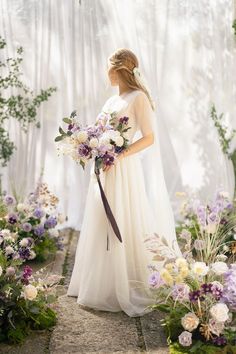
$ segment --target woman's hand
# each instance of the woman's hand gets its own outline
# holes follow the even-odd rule
[[[119,154],[118,155],[115,159],[114,162],[114,164],[105,166],[103,169],[104,172],[108,171],[112,166],[117,164],[118,160],[121,160],[123,158],[123,154],[121,153]]]

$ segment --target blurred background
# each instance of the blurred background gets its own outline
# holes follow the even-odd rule
[[[161,126],[161,136],[162,156],[165,167],[165,175],[170,196],[176,214],[175,203],[177,191],[188,191],[202,198],[212,198],[217,188],[224,188],[233,199],[235,187],[235,178],[234,167],[236,144],[236,137],[232,133],[236,126],[236,38],[234,24],[236,16],[236,3],[232,0],[135,0],[0,0],[0,35],[5,41],[0,50],[1,63],[9,63],[8,58],[22,57],[20,64],[21,80],[37,94],[50,88],[55,88],[47,99],[41,95],[42,104],[38,106],[34,122],[25,122],[25,132],[22,128],[23,113],[21,119],[15,119],[0,101],[1,125],[9,133],[9,137],[16,147],[5,166],[1,166],[2,189],[23,196],[33,189],[41,175],[51,189],[60,198],[60,208],[68,217],[68,225],[80,231],[89,180],[89,166],[84,171],[67,156],[58,156],[54,140],[63,117],[68,116],[75,108],[82,124],[92,124],[101,110],[104,103],[110,96],[118,93],[118,88],[109,86],[106,68],[108,56],[118,48],[125,47],[133,50],[139,59],[140,68],[148,83],[157,107],[156,114]],[[5,97],[15,91],[22,89],[1,84],[1,97]],[[178,171],[171,169],[168,160],[173,152],[177,158]],[[1,65],[1,79],[8,68]],[[175,174],[181,178],[174,186]],[[16,53],[19,47],[23,47],[23,52]],[[2,145],[6,145],[2,133]]]

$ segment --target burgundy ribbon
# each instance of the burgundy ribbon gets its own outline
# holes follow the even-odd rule
[[[114,232],[121,243],[122,241],[122,240],[120,232],[117,224],[107,199],[103,189],[102,186],[100,178],[100,172],[99,168],[96,167],[96,162],[94,171],[96,175],[100,190],[101,196],[106,214],[108,219],[110,222]],[[108,234],[107,236],[107,250],[108,248]]]

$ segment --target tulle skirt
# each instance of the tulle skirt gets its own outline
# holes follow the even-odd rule
[[[154,218],[147,198],[142,167],[138,154],[133,154],[120,160],[106,172],[100,171],[101,182],[112,211],[118,225],[123,242],[121,243],[114,233],[108,220],[103,206],[98,183],[94,171],[94,162],[91,169],[90,179],[83,220],[76,252],[75,261],[67,295],[77,297],[77,302],[82,305],[99,310],[116,312],[123,311],[131,317],[140,316],[151,311],[147,306],[155,302],[154,291],[148,286],[148,279],[150,272],[148,266],[151,262],[152,254],[148,251],[144,240],[153,233]],[[108,251],[107,248],[107,234],[108,236]]]

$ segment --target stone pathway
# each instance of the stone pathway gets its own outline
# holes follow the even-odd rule
[[[163,354],[168,353],[165,336],[162,328],[160,324],[160,314],[156,311],[140,317],[130,317],[122,311],[114,313],[110,312],[93,310],[81,305],[77,304],[76,298],[68,297],[64,294],[59,299],[59,303],[58,314],[59,318],[58,323],[53,332],[51,337],[49,349],[51,354],[70,353],[138,353],[136,352]],[[78,233],[74,232],[71,241],[66,260],[65,292],[71,276],[78,237]]]
[[[57,307],[58,315],[58,323],[52,331],[34,331],[21,346],[0,345],[0,353],[13,354],[42,354],[48,353],[53,354],[88,353],[149,353],[164,354],[169,353],[166,343],[166,339],[160,323],[161,314],[156,311],[140,317],[130,317],[121,311],[115,313],[90,309],[84,306],[77,304],[76,298],[66,296],[66,291],[71,275],[79,233],[69,229],[64,231],[63,235],[65,238],[65,247],[63,252],[58,252],[53,263],[51,260],[47,266],[52,274],[62,274],[65,276],[64,281],[64,286],[59,290],[60,294]]]

